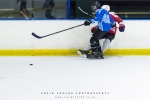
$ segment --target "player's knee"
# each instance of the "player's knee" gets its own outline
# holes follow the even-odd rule
[[[90,42],[91,44],[96,45],[98,42],[98,40],[93,37],[91,37]]]

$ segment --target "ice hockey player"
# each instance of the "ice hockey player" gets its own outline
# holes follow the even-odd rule
[[[92,23],[98,22],[98,27],[96,31],[92,36],[90,39],[90,44],[92,52],[92,53],[86,55],[85,54],[86,58],[93,59],[104,59],[103,56],[103,52],[102,54],[100,43],[99,45],[99,40],[106,34],[107,34],[112,27],[113,26],[115,25],[115,21],[112,18],[107,10],[103,9],[100,7],[100,3],[97,1],[95,1],[91,6],[91,8],[94,12],[95,10],[95,18],[91,19],[87,19],[84,23],[85,26],[89,26]]]
[[[115,37],[117,29],[116,25],[113,27],[112,27],[110,31],[100,39],[105,39],[103,43],[102,49],[102,53],[104,53],[107,48],[109,47],[111,42]],[[119,30],[120,32],[124,32],[125,28],[125,26],[122,19],[117,15],[116,14],[115,12],[109,12],[110,10],[110,6],[108,5],[104,5],[100,8],[102,8],[108,11],[110,15],[114,20],[116,22],[119,24]],[[84,50],[79,50],[78,53],[79,55],[84,57],[89,53],[90,49],[90,43],[88,43],[86,47],[85,46]],[[98,28],[98,26],[96,26],[92,28],[91,31],[93,34],[95,33]]]
[[[20,1],[20,15],[24,17],[26,19],[30,19],[28,18],[29,12],[30,11],[28,11],[26,6],[27,2],[27,0],[21,0],[17,0],[17,5],[19,1]]]
[[[47,19],[54,19],[54,18],[51,14],[53,9],[55,5],[54,0],[45,0],[45,1],[42,7],[43,8],[45,9],[45,15]]]

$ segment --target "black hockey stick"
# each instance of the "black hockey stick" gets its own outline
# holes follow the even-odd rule
[[[90,16],[93,17],[93,16],[88,13],[84,11],[78,6],[78,9],[85,14]]]
[[[67,29],[66,29],[56,32],[43,36],[39,36],[33,32],[32,33],[33,36],[39,39],[53,35],[58,33],[72,29],[83,25],[85,24],[81,24]]]

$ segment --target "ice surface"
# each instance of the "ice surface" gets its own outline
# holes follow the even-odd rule
[[[62,57],[0,57],[0,100],[150,100],[150,56],[131,56],[125,57],[119,56],[115,57],[106,57],[102,61],[101,59],[97,60],[91,60],[79,57],[67,57]],[[89,92],[95,93],[98,92],[101,94],[85,94]],[[72,92],[72,94],[61,94],[64,92]],[[84,92],[84,94],[80,94],[80,92]],[[49,94],[43,94],[48,93]]]

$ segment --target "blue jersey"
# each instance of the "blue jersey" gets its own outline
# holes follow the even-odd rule
[[[95,12],[95,18],[91,19],[92,23],[98,22],[98,27],[100,30],[108,32],[111,28],[114,23],[115,25],[115,22],[107,11],[101,8],[102,9],[97,9]]]

